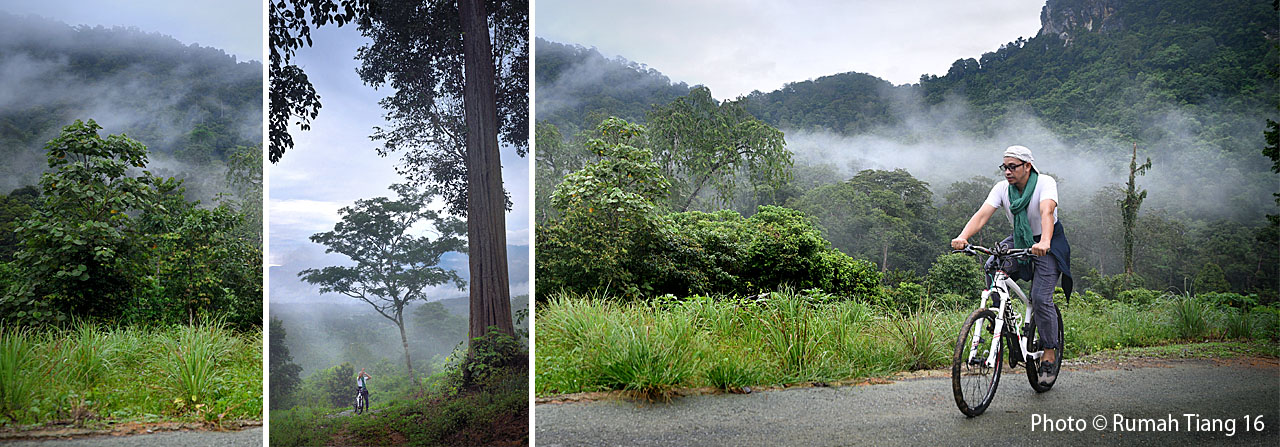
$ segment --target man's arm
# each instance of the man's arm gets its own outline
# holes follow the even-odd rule
[[[1043,256],[1049,251],[1054,228],[1054,211],[1056,208],[1056,201],[1051,199],[1041,200],[1039,205],[1042,231],[1040,241],[1034,244],[1031,248],[1032,254],[1039,256]]]
[[[958,250],[963,249],[968,243],[967,239],[982,229],[995,212],[997,208],[993,207],[985,202],[966,224],[959,236],[951,241],[951,248]]]

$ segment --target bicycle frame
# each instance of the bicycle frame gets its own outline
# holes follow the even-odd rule
[[[1023,355],[1023,361],[1033,361],[1040,358],[1044,351],[1028,352],[1027,338],[1016,330],[1033,318],[1033,309],[1027,297],[1015,281],[1002,270],[997,270],[993,276],[991,286],[982,292],[980,308],[987,308],[993,294],[999,302],[999,306],[991,309],[996,315],[993,332],[1000,335],[992,338],[987,357],[983,361],[984,366],[990,368],[996,364],[996,356],[1000,354],[999,344],[1007,337],[1011,336],[1015,337]],[[977,355],[982,331],[983,322],[979,319],[970,344],[969,361],[972,362]],[[1010,290],[1021,300],[1024,307],[1025,316],[1011,309]],[[1011,331],[1007,330],[1009,325],[1013,325],[1015,329]]]

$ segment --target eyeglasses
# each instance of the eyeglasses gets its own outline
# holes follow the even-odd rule
[[[1002,171],[1013,171],[1021,167],[1027,163],[1021,163],[1016,165],[1010,164],[1004,164],[998,165],[998,169]]]

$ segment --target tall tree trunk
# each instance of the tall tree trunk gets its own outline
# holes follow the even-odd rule
[[[401,314],[397,314],[397,318],[396,322],[402,339],[402,344],[404,351],[405,358],[410,378],[414,378],[414,372],[411,360],[406,336],[404,326],[403,318]]]
[[[464,106],[467,131],[466,142],[467,149],[466,162],[468,181],[468,236],[470,280],[470,338],[483,336],[488,326],[495,326],[504,333],[514,335],[510,305],[505,232],[505,199],[497,134],[495,71],[484,2],[480,0],[459,0],[460,19],[463,33],[464,73]]]

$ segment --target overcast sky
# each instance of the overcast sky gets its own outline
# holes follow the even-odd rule
[[[144,32],[156,32],[173,37],[185,44],[197,43],[201,46],[214,47],[236,56],[239,61],[254,60],[263,61],[263,0],[2,0],[0,10],[21,14],[32,14],[46,17],[72,25],[136,27]]]
[[[716,98],[729,99],[758,90],[768,93],[786,84],[849,71],[871,74],[897,84],[918,83],[921,74],[945,74],[955,59],[980,56],[1020,37],[1032,37],[1040,30],[1039,14],[1044,1],[973,0],[839,1],[802,0],[794,1],[756,0],[660,0],[639,2],[618,0],[537,0],[535,35],[552,41],[595,47],[607,57],[620,56],[656,69],[677,82],[707,85]]]
[[[308,238],[314,233],[332,230],[339,218],[338,210],[358,200],[382,196],[395,197],[387,186],[406,180],[394,171],[400,156],[397,152],[384,159],[373,150],[382,143],[369,140],[373,126],[387,126],[378,101],[391,93],[387,90],[377,91],[363,84],[356,73],[355,50],[367,41],[352,27],[335,28],[327,25],[312,32],[315,47],[299,49],[296,61],[305,71],[321,98],[322,108],[310,131],[290,127],[296,146],[277,164],[269,167],[270,298],[272,302],[315,302],[318,289],[297,279],[297,271],[348,262],[344,256],[324,253],[325,247],[311,242]],[[521,262],[510,262],[512,295],[528,293],[530,194],[529,159],[516,156],[513,148],[502,147],[503,181],[515,206],[507,216],[508,252],[515,257],[524,256]],[[468,277],[465,255],[452,254],[442,262],[464,277]],[[466,295],[455,287],[443,287],[428,294],[434,298],[448,298]],[[354,299],[332,294],[322,300],[356,304]]]

